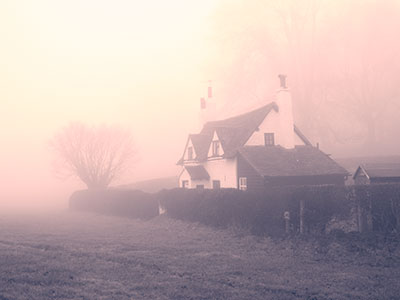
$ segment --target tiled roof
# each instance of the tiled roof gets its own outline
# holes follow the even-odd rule
[[[202,161],[207,159],[208,150],[212,139],[212,135],[198,134],[192,134],[188,136],[191,139],[193,146],[195,150],[197,160]]]
[[[225,157],[231,157],[236,155],[237,149],[243,146],[269,113],[273,109],[278,111],[278,107],[275,102],[273,102],[260,108],[241,115],[226,119],[206,123],[203,128],[200,134],[193,134],[189,135],[195,149],[198,161],[203,161],[207,159],[208,150],[215,130],[221,142]],[[178,164],[183,164],[183,159],[182,157],[178,162]]]
[[[227,119],[214,121],[206,123],[201,133],[208,133],[210,129],[227,127],[228,128],[245,128],[255,130],[253,129],[257,128],[267,115],[272,109],[278,111],[279,109],[275,102],[272,102],[255,110],[233,117]]]
[[[189,174],[192,180],[208,180],[210,177],[208,173],[205,168],[201,165],[198,165],[194,166],[185,166],[185,168]]]
[[[388,164],[390,163],[383,163],[379,164],[377,163],[375,164],[369,164],[361,165],[357,171],[354,175],[355,178],[361,168],[369,178],[387,178],[400,177],[400,164],[398,163]]]
[[[271,103],[252,111],[230,118],[222,120],[207,122],[199,134],[190,134],[188,138],[192,141],[196,155],[195,159],[199,162],[207,161],[208,152],[213,136],[214,132],[216,132],[219,138],[226,158],[234,157],[239,149],[244,146],[247,141],[260,125],[266,117],[272,110],[279,111],[279,109],[275,102],[271,102]],[[294,131],[306,145],[311,146],[310,142],[298,128],[295,124],[294,127]],[[183,156],[177,163],[181,165],[184,163]]]
[[[311,146],[297,146],[293,149],[286,149],[280,146],[244,146],[238,150],[241,155],[260,175],[265,177],[270,176],[305,176],[328,175],[339,174],[346,175],[349,173],[328,156],[318,149]]]

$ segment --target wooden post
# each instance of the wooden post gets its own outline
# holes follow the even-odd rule
[[[289,211],[285,211],[284,213],[285,225],[285,230],[286,234],[289,234],[290,230],[290,213]]]
[[[368,205],[366,218],[367,224],[367,229],[368,231],[372,231],[373,229],[373,213],[372,209],[373,209],[372,203],[372,199],[370,198],[368,202]]]
[[[363,200],[358,199],[357,211],[358,213],[358,229],[360,233],[365,232],[372,231],[373,229],[372,205],[372,203],[371,199],[366,198],[368,199],[361,199]]]
[[[305,205],[305,201],[304,199],[300,199],[300,215],[299,213],[300,217],[300,234],[304,234],[304,213]]]
[[[364,231],[363,220],[363,213],[360,201],[361,200],[357,199],[357,218],[358,228],[358,232],[362,233]]]

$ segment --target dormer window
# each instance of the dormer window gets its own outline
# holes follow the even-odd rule
[[[274,133],[264,133],[264,138],[265,146],[274,146],[275,144]]]
[[[188,160],[193,160],[193,147],[188,147]]]
[[[220,148],[220,142],[218,141],[213,141],[212,144],[212,155],[215,156],[219,156]]]

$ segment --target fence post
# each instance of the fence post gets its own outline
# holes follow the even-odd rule
[[[299,212],[300,218],[300,234],[304,234],[304,213],[305,205],[305,201],[304,199],[300,199],[300,214]]]
[[[357,199],[357,218],[358,232],[362,233],[363,232],[364,232],[363,212],[360,201],[361,200]]]
[[[290,230],[290,213],[289,211],[285,211],[284,213],[285,225],[285,230],[286,234],[289,234]]]
[[[367,222],[367,229],[368,231],[372,231],[373,229],[373,209],[372,200],[373,199],[369,198],[367,210],[366,220]]]
[[[371,231],[373,230],[373,223],[372,208],[373,210],[372,203],[372,198],[371,200],[369,196],[367,193],[367,197],[362,197],[364,198],[357,199],[358,224],[358,229],[360,233]]]

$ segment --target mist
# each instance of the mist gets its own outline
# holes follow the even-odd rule
[[[221,119],[268,103],[277,88],[277,74],[288,74],[288,82],[293,96],[295,122],[314,144],[319,143],[324,151],[339,157],[397,154],[400,149],[396,130],[399,126],[400,44],[397,35],[400,28],[400,1],[255,1],[145,1],[58,1],[42,0],[34,1],[12,0],[0,3],[0,51],[1,155],[1,178],[0,210],[66,209],[69,194],[85,185],[73,178],[59,180],[54,174],[53,155],[48,146],[49,140],[60,127],[76,121],[92,124],[117,124],[132,131],[138,148],[138,162],[117,184],[125,184],[146,179],[178,175],[180,169],[175,165],[181,154],[188,134],[199,131],[199,99],[206,94],[207,82],[211,80]]]
[[[339,156],[360,156],[398,154],[400,149],[396,131],[399,125],[398,115],[399,111],[399,51],[400,45],[398,38],[400,5],[399,1],[306,1],[224,1],[216,11],[216,25],[213,34],[219,45],[219,53],[214,62],[215,77],[221,82],[222,95],[225,100],[223,111],[230,113],[236,113],[248,107],[257,106],[271,98],[276,88],[277,74],[288,74],[289,87],[293,95],[295,110],[294,115],[296,123],[314,143],[319,143],[326,152]]]
[[[198,127],[197,119],[193,119],[197,112],[199,94],[208,78],[204,77],[202,64],[209,52],[203,43],[208,31],[207,19],[212,6],[210,0],[198,5],[188,4],[183,1],[172,1],[167,4],[156,1],[115,1],[70,1],[66,2],[41,0],[37,1],[2,1],[0,5],[0,35],[1,39],[0,56],[0,99],[2,107],[2,115],[0,119],[2,144],[0,163],[2,167],[1,177],[2,187],[0,194],[1,208],[30,209],[55,207],[65,208],[70,194],[77,189],[86,187],[74,178],[62,179],[56,178],[53,166],[53,154],[47,144],[57,130],[71,122],[83,122],[87,124],[114,124],[132,130],[138,150],[138,162],[118,184],[151,178],[176,175],[176,162],[179,157],[188,129]],[[178,9],[184,9],[184,15]]]
[[[0,299],[230,299],[399,299],[400,291],[400,65],[400,0],[7,0],[0,1]]]

